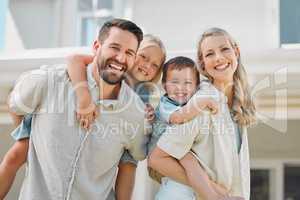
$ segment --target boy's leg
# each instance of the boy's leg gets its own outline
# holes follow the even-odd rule
[[[11,187],[17,172],[20,167],[26,162],[28,150],[29,143],[29,139],[23,139],[18,141],[9,149],[9,150],[4,157],[0,165],[0,200],[2,200],[6,195]]]
[[[189,152],[179,161],[185,170],[186,174],[187,174],[188,180],[191,186],[202,198],[207,199],[215,200],[224,198],[227,195],[218,193],[221,191],[216,191],[214,187],[216,186],[211,184],[211,181],[199,162],[194,156],[191,152]]]

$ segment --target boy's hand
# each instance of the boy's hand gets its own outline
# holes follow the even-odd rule
[[[207,107],[211,112],[213,114],[217,114],[219,111],[219,106],[217,102],[211,98],[202,98],[198,100],[198,108],[202,110],[206,109]]]
[[[92,103],[79,102],[77,108],[77,119],[79,122],[80,126],[87,130],[89,130],[91,126],[91,125],[99,115],[99,110],[97,106],[92,102]]]
[[[152,124],[154,122],[155,116],[155,112],[153,107],[148,103],[146,104],[145,113],[145,117],[150,124]]]

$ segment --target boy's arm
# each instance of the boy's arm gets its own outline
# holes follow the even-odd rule
[[[128,162],[122,163],[124,162],[120,162],[119,164],[119,168],[117,176],[115,188],[116,192],[116,199],[119,200],[131,200],[132,195],[134,187],[135,181],[136,165],[132,163]]]
[[[213,100],[209,98],[194,98],[196,99],[191,99],[187,104],[174,112],[170,115],[169,122],[171,124],[180,124],[184,123],[193,119],[198,115],[202,113],[204,109],[208,108],[210,109],[212,113],[217,113],[218,109],[218,107],[217,103]]]
[[[92,62],[94,57],[90,55],[76,54],[72,55],[67,57],[67,70],[71,81],[74,88],[75,88],[75,92],[78,100],[77,105],[77,119],[81,121],[80,122],[81,126],[88,129],[90,124],[92,123],[97,116],[97,110],[95,105],[93,104],[91,95],[88,89],[87,76],[86,71],[87,67],[86,66]]]

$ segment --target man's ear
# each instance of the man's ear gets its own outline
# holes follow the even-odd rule
[[[101,46],[100,42],[98,40],[94,40],[93,45],[93,54],[96,55],[97,51]]]

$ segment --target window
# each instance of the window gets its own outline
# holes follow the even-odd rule
[[[270,200],[270,170],[266,169],[252,169],[251,172],[251,199],[260,200]]]
[[[280,0],[280,42],[282,46],[293,46],[297,44],[296,46],[300,47],[300,14],[299,10],[300,6],[300,1],[298,0]]]
[[[5,19],[6,21],[5,17],[7,13],[7,0],[4,0],[0,1],[0,51],[4,49],[5,35]]]
[[[125,17],[125,0],[78,0],[79,23],[80,34],[79,39],[79,44],[82,46],[87,46],[91,44],[97,35],[97,32],[104,22],[115,17]]]
[[[284,195],[286,200],[296,200],[300,199],[300,192],[299,188],[300,184],[300,166],[292,166],[286,165],[284,168]]]

